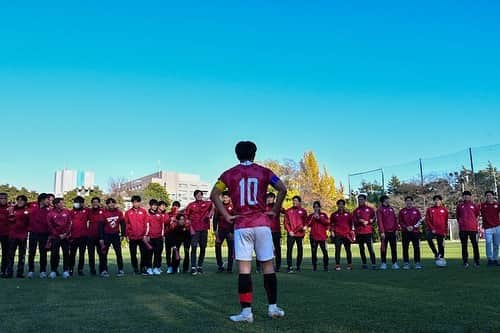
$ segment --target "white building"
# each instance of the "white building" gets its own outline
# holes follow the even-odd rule
[[[85,171],[69,170],[65,169],[63,170],[59,170],[55,172],[54,183],[54,193],[56,197],[61,197],[67,192],[80,188],[92,189],[95,185],[95,176],[94,172]]]
[[[202,190],[207,197],[211,189],[210,184],[202,181],[200,175],[188,174],[166,171],[160,171],[128,182],[121,185],[120,192],[131,192],[144,190],[150,183],[157,183],[164,187],[169,194],[171,201],[179,201],[183,207],[187,205],[190,202],[194,200],[193,194],[195,190]]]

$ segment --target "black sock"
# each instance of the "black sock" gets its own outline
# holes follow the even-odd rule
[[[272,274],[268,274],[264,275],[264,286],[267,294],[268,300],[268,304],[272,305],[273,304],[277,304],[277,281],[276,274],[274,273]]]
[[[240,274],[239,277],[238,287],[239,297],[240,302],[242,309],[251,307],[252,306],[253,296],[253,290],[251,276],[250,274]]]

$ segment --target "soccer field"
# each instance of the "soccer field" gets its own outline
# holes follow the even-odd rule
[[[261,276],[254,275],[255,302],[254,309],[256,320],[254,324],[234,324],[228,321],[228,315],[239,312],[236,288],[238,275],[216,274],[213,256],[210,250],[205,274],[201,276],[182,275],[154,277],[128,276],[121,278],[76,277],[68,281],[58,279],[54,281],[28,280],[0,280],[0,332],[219,332],[479,332],[500,331],[499,307],[500,289],[500,268],[485,267],[464,269],[461,265],[459,244],[447,242],[448,269],[439,269],[434,266],[427,246],[423,243],[425,268],[421,271],[360,271],[358,253],[355,249],[355,271],[311,273],[309,249],[305,249],[305,265],[302,273],[293,275],[279,274],[279,305],[285,309],[287,317],[281,320],[269,320]],[[126,268],[131,268],[127,257]],[[330,246],[330,253],[333,258],[333,250]]]

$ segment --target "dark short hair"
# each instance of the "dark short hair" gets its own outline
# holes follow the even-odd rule
[[[24,195],[20,195],[16,197],[16,201],[19,200],[26,202],[28,202],[28,200],[26,196]]]
[[[0,196],[8,196],[8,194],[4,192],[2,192],[1,191]]]
[[[64,199],[62,198],[55,198],[53,202],[54,205],[56,205],[64,201]]]
[[[317,207],[318,205],[320,209],[321,207],[321,202],[319,201],[314,201],[313,203],[313,207],[317,205]]]
[[[82,204],[86,201],[85,200],[83,197],[79,196],[78,196],[74,198],[73,201],[74,203],[78,203]]]
[[[108,198],[105,203],[107,204],[105,205],[109,205],[111,203],[115,203],[116,205],[116,200],[113,198]]]
[[[337,206],[341,204],[342,204],[346,205],[346,201],[343,199],[341,199],[336,202]]]
[[[230,196],[230,192],[229,191],[225,191],[221,194],[224,196]]]
[[[276,198],[276,197],[275,193],[271,192],[270,192],[267,194],[267,198]]]
[[[382,195],[380,198],[380,203],[382,203],[387,200],[390,199],[389,196],[385,195]]]
[[[99,197],[93,197],[91,200],[91,202],[98,201],[100,204],[101,200]]]
[[[158,206],[163,206],[161,205],[167,206],[167,202],[166,202],[162,200],[158,202]]]
[[[485,194],[486,195],[490,194],[494,196],[497,194],[493,191],[489,190],[490,191],[486,191]],[[1,192],[0,194],[1,196]]]
[[[55,200],[55,195],[52,193],[50,193],[46,195],[50,198],[54,198]]]
[[[297,200],[301,203],[302,202],[302,198],[299,196],[297,195],[293,197],[292,200]]]
[[[368,197],[364,194],[360,194],[359,196],[358,194],[358,199],[361,199],[362,198],[366,200],[367,198]]]
[[[39,203],[43,201],[44,200],[48,199],[49,197],[46,193],[42,193],[38,195],[37,202]]]
[[[203,191],[199,190],[195,190],[193,196],[195,197],[199,194],[203,194]]]
[[[257,150],[257,148],[256,144],[250,141],[242,141],[236,144],[235,151],[236,155],[239,161],[243,162],[246,161],[253,161],[255,158]]]
[[[159,204],[158,200],[154,199],[152,199],[149,201],[149,205],[151,206],[155,205],[158,206]]]
[[[409,200],[414,201],[414,200],[413,196],[406,196],[405,199],[405,201]]]
[[[172,203],[172,207],[176,207],[180,208],[181,206],[180,202],[179,201],[175,201]]]
[[[440,195],[435,195],[433,198],[434,201],[437,200],[443,201],[443,197]]]
[[[463,196],[469,195],[467,196],[472,196],[472,192],[470,191],[465,191],[463,192]]]
[[[131,201],[132,203],[137,202],[141,202],[142,200],[142,199],[139,195],[135,195],[131,197]]]

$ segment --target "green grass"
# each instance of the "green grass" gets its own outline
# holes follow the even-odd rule
[[[252,325],[234,325],[226,318],[239,310],[236,292],[237,275],[216,274],[211,251],[206,267],[207,274],[195,277],[184,275],[149,278],[133,276],[105,279],[88,277],[54,281],[26,280],[0,280],[0,332],[218,332],[465,332],[500,332],[498,312],[500,293],[500,268],[463,269],[461,265],[459,244],[447,242],[447,253],[450,266],[445,269],[434,268],[427,246],[423,242],[425,270],[421,271],[361,271],[355,250],[356,271],[348,272],[310,272],[310,259],[306,258],[304,272],[296,275],[279,274],[279,303],[287,312],[287,318],[274,321],[266,318],[267,307],[261,277],[254,276],[256,322]],[[330,253],[333,258],[333,250],[330,246]]]

